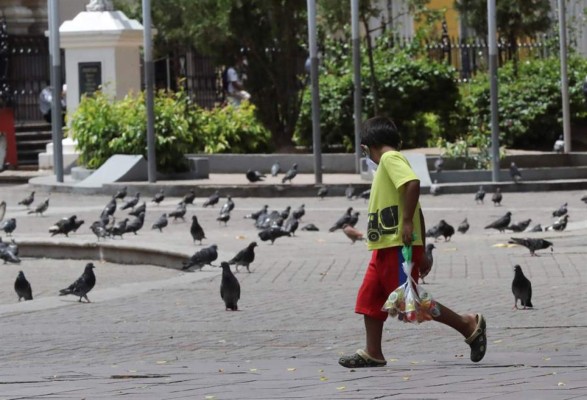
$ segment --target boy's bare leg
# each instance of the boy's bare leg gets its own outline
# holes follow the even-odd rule
[[[440,322],[453,328],[462,334],[467,339],[475,330],[477,323],[475,314],[466,314],[460,315],[448,308],[439,303],[437,303],[440,308],[440,315],[433,320]]]
[[[382,336],[384,321],[383,321],[364,315],[364,320],[366,332],[366,345],[365,352],[373,358],[381,360],[385,359],[382,352]]]

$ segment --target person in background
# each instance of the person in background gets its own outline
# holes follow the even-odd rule
[[[242,82],[246,79],[246,75],[243,72],[247,64],[246,56],[243,54],[239,54],[236,59],[234,66],[228,67],[223,74],[223,87],[228,104],[239,106],[243,100],[250,100],[251,96],[244,88],[244,83]]]

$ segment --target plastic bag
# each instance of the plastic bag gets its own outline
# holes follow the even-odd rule
[[[428,321],[440,315],[440,308],[431,295],[421,286],[416,283],[411,275],[413,266],[412,257],[412,246],[405,246],[401,249],[405,261],[402,265],[403,270],[407,277],[407,281],[392,292],[383,306],[382,310],[388,312],[390,316],[396,317],[401,321],[409,323],[420,323],[424,321]]]

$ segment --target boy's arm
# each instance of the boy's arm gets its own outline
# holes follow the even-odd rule
[[[418,201],[420,192],[420,184],[419,180],[412,180],[405,183],[404,197],[404,207],[402,215],[402,224],[403,228],[402,235],[402,240],[405,245],[411,245],[413,240],[413,234],[414,230],[413,223],[413,218]],[[424,234],[423,230],[422,234]]]

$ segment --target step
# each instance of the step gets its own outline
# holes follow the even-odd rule
[[[16,132],[16,137],[17,141],[40,140],[51,140],[52,138],[52,133],[49,131],[32,131],[30,132]]]
[[[31,122],[33,123],[28,123],[22,124],[15,126],[15,130],[18,136],[18,133],[33,132],[51,132],[51,125],[43,122]]]
[[[17,142],[17,151],[20,151],[24,149],[41,149],[44,151],[48,143],[51,143],[51,141],[43,140],[31,140],[27,141],[21,141]]]

